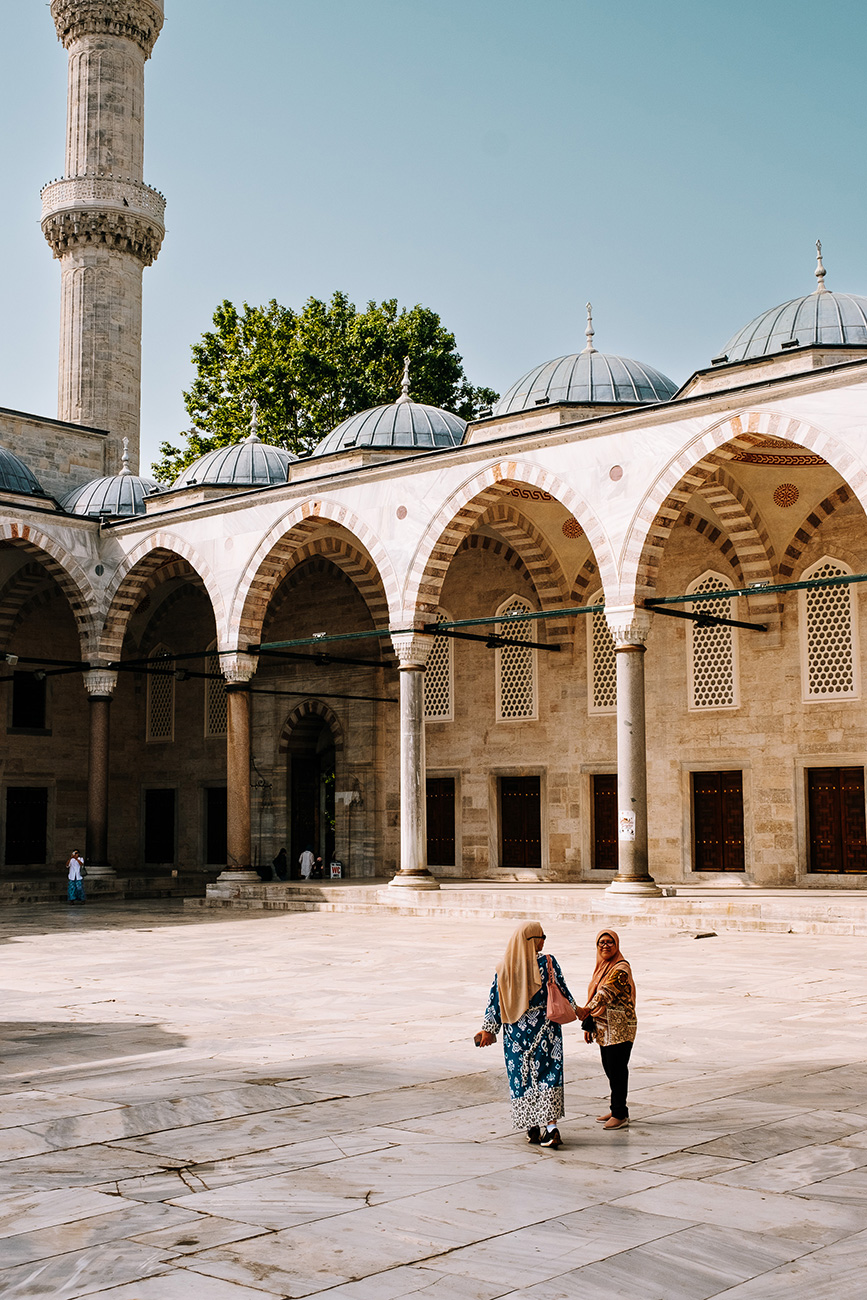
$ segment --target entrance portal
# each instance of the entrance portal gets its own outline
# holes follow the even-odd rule
[[[865,820],[865,798],[864,769],[859,767],[809,769],[807,775],[810,842],[810,871],[816,873],[867,873],[867,824]]]
[[[317,714],[309,714],[299,720],[292,729],[287,742],[288,767],[289,849],[290,873],[294,879],[300,875],[299,857],[307,847],[327,865],[333,856],[335,848],[335,740],[328,722]]]

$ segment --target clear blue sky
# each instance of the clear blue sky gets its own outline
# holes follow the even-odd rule
[[[829,287],[867,295],[867,97],[863,91],[867,10],[862,0],[818,6],[805,0],[670,0],[594,3],[574,0],[166,0],[166,23],[147,70],[146,180],[167,195],[167,237],[159,261],[144,274],[143,466],[187,424],[181,393],[193,377],[188,354],[222,298],[293,305],[344,288],[356,302],[390,297],[435,308],[455,334],[471,381],[502,390],[532,365],[583,346],[584,302],[593,300],[597,347],[646,360],[679,381],[710,360],[732,333],[765,308],[813,288],[814,239],[823,238]],[[39,229],[39,188],[63,171],[66,59],[43,0],[4,0],[0,83],[4,201],[0,207],[3,252],[0,405],[47,414],[55,413],[59,274]]]

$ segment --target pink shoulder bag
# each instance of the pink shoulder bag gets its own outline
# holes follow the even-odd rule
[[[548,1020],[562,1025],[577,1020],[577,1015],[571,1004],[558,987],[553,970],[551,956],[547,954],[548,986],[546,1014]]]

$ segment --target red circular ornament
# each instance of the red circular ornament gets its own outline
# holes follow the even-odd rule
[[[609,478],[613,481],[619,481],[623,476],[623,468],[619,465],[613,465],[609,472]]]
[[[398,519],[405,519],[407,515],[407,508],[402,505],[397,508],[396,513]]]

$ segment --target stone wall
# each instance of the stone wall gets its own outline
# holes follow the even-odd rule
[[[65,422],[0,408],[0,443],[22,459],[49,495],[60,500],[75,488],[109,472],[106,467],[109,442],[106,432]]]

